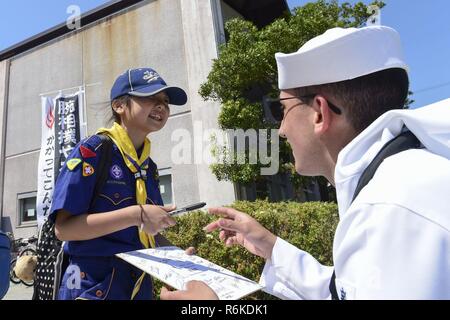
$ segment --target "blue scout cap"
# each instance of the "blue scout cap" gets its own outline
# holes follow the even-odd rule
[[[117,78],[111,90],[111,101],[119,97],[127,94],[132,96],[143,97],[151,96],[163,91],[166,92],[169,98],[169,103],[175,105],[184,105],[187,101],[187,95],[185,91],[178,87],[168,86],[161,76],[154,70],[150,68],[140,68],[138,69],[130,69],[128,70]]]

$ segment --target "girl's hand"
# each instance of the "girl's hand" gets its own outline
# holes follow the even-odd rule
[[[139,211],[139,216],[140,226],[142,227],[142,231],[152,235],[155,235],[160,232],[169,227],[173,226],[177,223],[173,218],[168,215],[168,212],[172,211],[176,208],[174,206],[166,207],[151,205],[142,205],[142,209],[138,205]]]

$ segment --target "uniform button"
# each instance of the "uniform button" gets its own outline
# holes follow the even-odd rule
[[[120,195],[119,193],[115,193],[114,196],[115,199],[117,199],[121,196]]]
[[[96,292],[96,296],[100,298],[103,294],[104,293],[100,290],[97,290]]]
[[[85,279],[86,275],[85,272],[81,272],[80,275],[81,279]]]

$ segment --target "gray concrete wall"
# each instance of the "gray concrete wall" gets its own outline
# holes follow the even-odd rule
[[[5,87],[7,79],[6,78],[6,74],[7,62],[6,60],[4,61],[0,61],[0,150],[2,149],[3,145],[2,135],[3,125],[3,121],[5,102]]]
[[[204,129],[211,129],[218,128],[217,120],[220,110],[220,104],[212,102],[205,102],[198,93],[200,86],[206,79],[208,74],[211,69],[213,59],[217,58],[216,32],[214,29],[213,12],[211,0],[192,1],[188,0],[180,0],[182,17],[188,82],[189,84],[188,93],[191,103],[192,119],[194,126],[196,122],[201,123]],[[199,193],[200,199],[205,202],[210,206],[229,204],[235,200],[234,185],[229,182],[219,182],[213,174],[207,163],[197,164],[197,170]]]
[[[11,61],[9,87],[8,118],[6,152],[6,157],[15,156],[22,153],[40,149],[41,140],[41,109],[40,94],[47,92],[78,86],[82,83],[82,65],[81,54],[82,50],[81,33],[65,38],[18,57]]]
[[[7,84],[7,73],[8,61],[7,60],[3,61],[0,61],[0,229],[3,229],[2,223],[3,219],[2,220],[3,214],[2,208],[3,190],[3,179],[4,157],[4,127],[6,124],[4,117],[5,117],[6,97],[6,93],[5,88]]]
[[[18,196],[19,194],[37,191],[37,167],[39,155],[38,151],[27,155],[7,158],[5,165],[5,186],[3,203],[4,213],[4,218],[9,217],[5,223],[11,224],[15,237],[28,237],[37,234],[37,224],[25,225],[19,228],[19,206]]]
[[[17,196],[21,193],[37,192],[37,172],[39,153],[41,141],[41,107],[40,94],[47,92],[78,86],[82,83],[82,37],[80,33],[65,37],[25,54],[12,59],[10,69],[6,141],[5,186],[3,201],[4,216],[10,216],[10,221],[16,237],[27,237],[36,233],[36,227],[29,227],[17,228],[19,224],[18,218],[19,212]]]
[[[85,84],[95,84],[86,88],[86,94],[88,109],[88,126],[89,134],[93,134],[98,127],[104,126],[110,115],[109,100],[110,89],[117,75],[130,68],[148,66],[157,70],[169,85],[176,85],[188,91],[188,83],[180,4],[180,0],[165,0],[163,1],[149,1],[135,9],[130,10],[98,24],[98,25],[83,32],[83,79]],[[171,168],[174,197],[177,205],[182,206],[199,201],[198,182],[195,164],[174,165],[171,158],[171,149],[174,144],[171,140],[173,129],[184,128],[192,132],[192,123],[190,111],[193,102],[189,99],[188,103],[184,106],[171,106],[171,115],[165,127],[159,132],[150,135],[152,146],[151,158],[157,163],[159,168]]]
[[[166,0],[162,1],[147,1],[135,8],[130,9],[123,13],[108,19],[83,32],[83,83],[88,84],[97,84],[86,88],[88,111],[89,134],[94,133],[97,128],[104,125],[106,118],[110,115],[109,104],[109,95],[111,87],[117,76],[127,69],[146,66],[152,67],[158,71],[168,84],[187,88],[187,83],[183,37],[180,12],[179,0]],[[189,103],[185,106],[172,109],[173,113],[185,112],[191,108]]]
[[[172,153],[177,151],[176,148],[179,142],[173,134],[176,130],[181,128],[189,131],[189,136],[192,136],[192,121],[190,113],[180,115],[172,116],[164,128],[160,131],[156,133],[150,134],[149,138],[152,142],[152,158],[160,169],[171,168],[173,192],[173,199],[175,204],[180,207],[202,201],[201,196],[200,198],[198,185],[202,182],[198,180],[197,171],[197,167],[193,162],[194,146],[191,142],[189,150],[191,161],[188,163],[181,163],[176,160],[176,155],[172,156]],[[176,164],[173,164],[172,159],[175,159]]]
[[[104,126],[110,114],[109,105],[109,94],[111,86],[117,75],[129,68],[144,66],[150,66],[156,69],[170,85],[176,85],[186,89],[190,98],[188,105],[181,107],[172,107],[172,116],[163,130],[151,136],[153,148],[152,157],[160,168],[171,168],[174,194],[177,205],[181,206],[202,200],[212,199],[213,195],[204,198],[205,186],[200,193],[199,185],[208,183],[213,177],[205,172],[210,170],[206,167],[200,168],[194,164],[173,165],[170,156],[171,133],[177,128],[184,128],[192,132],[191,107],[207,106],[195,96],[199,85],[206,77],[206,70],[202,65],[200,74],[196,74],[191,64],[202,64],[201,59],[209,59],[215,55],[210,53],[209,48],[216,46],[212,37],[200,41],[184,41],[186,34],[186,16],[182,16],[182,7],[191,1],[177,0],[158,1],[150,0],[102,21],[16,57],[11,62],[10,93],[7,118],[5,178],[5,186],[3,203],[4,215],[10,217],[13,229],[17,226],[18,208],[17,194],[36,191],[37,187],[37,171],[41,134],[40,119],[41,115],[40,94],[53,91],[52,96],[56,96],[58,90],[85,85],[87,106],[88,134],[93,134],[99,127]],[[22,229],[15,230],[16,236],[28,236],[35,232],[34,228]],[[207,45],[206,54],[195,56],[197,52],[203,53],[203,48],[187,49],[185,45]],[[219,202],[228,203],[228,198],[223,198],[223,192],[214,185],[214,189],[222,198]],[[210,13],[202,24],[211,24]],[[199,117],[203,119],[216,113],[209,114]],[[185,54],[189,51],[189,62]],[[64,93],[72,93],[77,90],[72,90]],[[218,202],[210,200],[209,204]],[[203,4],[209,0],[202,0]]]

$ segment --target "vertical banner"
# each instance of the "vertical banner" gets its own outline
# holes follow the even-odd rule
[[[46,97],[41,97],[42,110],[41,123],[42,129],[41,148],[38,167],[38,177],[37,206],[36,204],[37,212],[37,216],[38,228],[40,228],[48,215],[50,209],[54,183],[55,153],[55,136],[54,123],[55,119],[54,112],[54,104],[53,99]]]
[[[37,216],[38,228],[40,228],[47,218],[50,212],[55,182],[63,165],[68,157],[79,141],[86,136],[86,132],[84,124],[84,92],[80,91],[74,95],[68,96],[59,96],[54,99],[47,97],[41,97],[42,109],[42,114],[41,121],[42,131],[41,148],[38,169]]]
[[[57,177],[66,160],[76,145],[80,140],[80,101],[82,101],[77,93],[77,95],[64,97],[60,96],[55,99],[55,143],[55,177]]]

